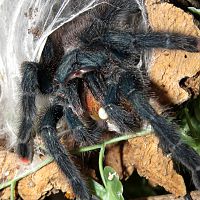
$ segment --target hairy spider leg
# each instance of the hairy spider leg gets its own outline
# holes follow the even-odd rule
[[[193,149],[183,142],[181,140],[180,135],[176,130],[174,125],[169,122],[164,118],[156,113],[149,103],[145,95],[145,90],[138,89],[138,85],[142,85],[142,82],[140,81],[140,77],[135,75],[136,72],[128,71],[121,74],[120,87],[120,91],[122,95],[130,101],[138,114],[143,118],[149,121],[154,129],[159,139],[164,151],[170,152],[173,158],[178,161],[182,164],[188,169],[192,172],[193,181],[197,189],[200,189],[200,157]]]
[[[153,48],[162,48],[169,49],[182,50],[190,52],[199,52],[200,50],[200,39],[196,37],[183,35],[174,33],[151,32],[145,33],[141,33],[135,34],[127,32],[111,31],[108,32],[102,36],[101,42],[105,45],[112,49],[114,49],[121,52],[122,53],[127,53],[131,54],[133,52],[138,49],[139,50]]]
[[[83,199],[89,200],[90,198],[88,190],[85,183],[80,176],[79,172],[76,168],[71,160],[70,160],[68,152],[65,149],[60,143],[56,133],[56,125],[58,121],[63,115],[63,114],[67,115],[68,114],[73,116],[74,113],[69,108],[67,113],[66,108],[63,109],[63,107],[59,105],[54,105],[50,107],[49,107],[42,119],[41,121],[40,128],[40,132],[41,136],[43,139],[45,146],[63,172],[69,180],[71,184],[75,194]]]
[[[84,110],[80,100],[80,97],[78,93],[78,85],[79,79],[77,78],[72,80],[71,80],[66,87],[65,94],[67,98],[65,100],[64,106],[64,110],[65,120],[66,120],[70,130],[71,130],[74,136],[74,139],[80,144],[85,146],[94,144],[98,142],[104,130],[102,126],[102,129],[97,122],[90,117],[88,113]]]
[[[32,161],[33,151],[32,126],[33,126],[36,113],[36,109],[35,100],[38,90],[43,94],[48,94],[53,92],[52,80],[51,75],[52,73],[47,66],[50,66],[55,54],[52,43],[51,43],[50,39],[48,39],[43,51],[42,56],[43,62],[45,62],[46,66],[33,62],[25,62],[22,67],[23,69],[23,75],[21,83],[22,94],[21,101],[21,106],[22,110],[21,117],[21,121],[18,132],[17,151],[18,154],[25,163]]]
[[[115,123],[120,130],[120,132],[126,132],[130,131],[134,129],[134,125],[136,127],[138,126],[134,124],[136,124],[138,120],[130,113],[123,109],[117,104],[119,104],[119,100],[117,94],[118,86],[119,85],[114,83],[108,84],[108,89],[105,85],[101,75],[97,74],[99,73],[89,73],[85,74],[84,79],[89,88],[93,94],[97,101],[99,101],[107,113],[109,117],[110,120]]]
[[[43,87],[44,86],[40,86],[39,80],[41,79],[41,75],[39,72],[39,64],[38,64],[34,62],[25,62],[23,66],[24,70],[23,73],[23,77],[21,82],[22,94],[21,103],[22,101],[21,109],[22,107],[21,120],[21,121],[18,134],[18,138],[17,151],[23,162],[29,162],[32,158],[33,154],[33,150],[32,143],[33,142],[32,135],[32,129],[33,123],[36,113],[36,109],[35,100],[37,93],[37,89],[39,88],[44,90],[43,91],[47,93],[52,90],[50,90],[45,84],[46,89],[43,89]]]

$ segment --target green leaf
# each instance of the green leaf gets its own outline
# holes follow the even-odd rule
[[[123,187],[121,181],[120,183],[119,177],[115,170],[112,168],[108,166],[107,165],[104,169],[104,175],[106,183],[107,198],[107,199],[112,200],[124,200],[123,196],[122,195],[123,191]]]
[[[100,184],[93,180],[90,180],[89,184],[93,194],[102,200],[124,200],[123,196],[122,195],[123,191],[123,187],[121,182],[120,182],[118,174],[115,171],[115,170],[108,166],[104,168],[104,175],[106,183],[106,188],[105,188]]]
[[[93,194],[99,198],[101,199],[99,200],[105,200],[107,196],[107,192],[105,188],[100,184],[94,180],[92,179],[89,180],[89,185],[91,190]]]
[[[199,9],[192,7],[188,7],[189,10],[193,13],[200,15],[200,9]]]

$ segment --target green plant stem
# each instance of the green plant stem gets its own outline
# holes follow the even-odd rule
[[[90,146],[86,147],[82,147],[76,150],[72,151],[72,153],[79,153],[95,150],[99,149],[103,146],[101,145],[105,145],[106,147],[106,145],[115,143],[126,140],[136,137],[141,136],[147,135],[147,134],[151,133],[151,130],[147,129],[149,130],[144,130],[139,132],[128,135],[125,135],[115,138],[112,139],[104,142],[100,144]]]
[[[10,200],[15,200],[15,191],[16,181],[13,181],[11,184],[10,188],[11,192],[10,190],[11,193]]]
[[[106,183],[104,175],[103,166],[103,162],[105,149],[105,145],[103,143],[99,153],[99,169],[101,178],[103,182],[105,189],[106,187]]]
[[[188,7],[189,10],[193,13],[200,15],[200,9],[199,9],[192,7]]]
[[[46,165],[52,162],[54,160],[52,159],[54,158],[50,157],[48,158],[42,162],[34,168],[31,170],[20,175],[16,177],[11,180],[4,183],[0,184],[0,190],[9,186],[10,186],[18,181],[23,178],[37,171]]]

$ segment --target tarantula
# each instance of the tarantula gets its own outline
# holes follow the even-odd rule
[[[84,96],[84,90],[89,89],[102,108],[108,114],[103,120],[111,122],[119,129],[120,133],[124,133],[129,132],[134,129],[137,122],[137,118],[141,118],[150,122],[158,137],[162,148],[165,153],[170,153],[172,157],[191,171],[194,184],[200,190],[200,156],[191,148],[181,140],[175,126],[163,117],[157,114],[149,103],[148,81],[144,81],[148,78],[143,71],[146,66],[145,57],[148,50],[154,48],[176,49],[193,52],[200,52],[200,39],[190,36],[181,35],[176,33],[155,32],[143,30],[141,9],[136,0],[107,0],[106,3],[99,5],[93,9],[82,14],[53,33],[48,38],[39,63],[33,62],[25,62],[23,65],[23,75],[21,83],[22,92],[21,105],[22,111],[18,137],[17,151],[20,157],[26,160],[31,159],[33,149],[32,145],[33,141],[33,126],[36,115],[36,106],[35,101],[38,91],[43,94],[49,94],[53,97],[51,104],[40,119],[39,128],[38,132],[43,140],[46,148],[53,157],[63,172],[70,181],[76,195],[82,199],[91,199],[88,190],[78,171],[69,157],[69,153],[60,143],[56,131],[56,126],[61,117],[65,120],[69,129],[77,142],[83,145],[93,144],[98,142],[102,134],[107,127],[106,125],[101,126],[97,121],[90,116],[86,108]],[[137,117],[121,103],[125,100],[131,104]]]

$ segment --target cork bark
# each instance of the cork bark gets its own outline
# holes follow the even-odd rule
[[[57,193],[58,191],[67,192],[67,195],[72,197],[74,196],[73,191],[68,181],[59,169],[57,165],[53,162],[37,171],[37,172],[30,175],[24,178],[19,181],[16,187],[16,196],[18,195],[24,200],[32,200],[41,199],[48,195],[52,193]],[[20,174],[25,172],[25,170],[30,170],[34,166],[23,166],[18,157],[15,153],[10,153],[4,150],[0,151],[0,177],[1,183],[5,182],[14,178]],[[0,200],[6,200],[10,199],[10,187],[0,191]],[[43,160],[37,157],[38,161],[35,163],[39,163]]]
[[[136,170],[140,176],[145,177],[149,180],[150,184],[155,186],[158,185],[162,186],[169,192],[173,194],[177,197],[180,196],[185,196],[186,192],[185,184],[183,178],[174,170],[173,166],[173,162],[170,157],[164,156],[162,151],[158,146],[159,141],[153,133],[149,135],[132,139],[127,142],[120,145],[113,145],[109,147],[106,155],[105,164],[115,168],[121,179],[122,178],[127,178],[131,175],[134,170]]]
[[[194,77],[200,70],[200,53],[193,53],[182,51],[174,51],[166,50],[153,50],[152,61],[149,71],[149,74],[152,81],[159,90],[160,92],[160,98],[167,103],[179,104],[187,100],[189,96],[188,92],[182,88],[181,88],[179,84],[181,80],[187,77]],[[168,3],[161,3],[156,0],[147,0],[146,3],[150,25],[153,31],[176,32],[182,34],[200,37],[200,31],[196,25],[194,24],[194,20],[192,15],[184,12],[184,11]]]

